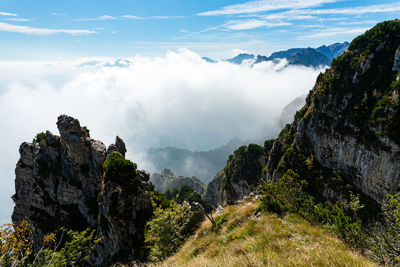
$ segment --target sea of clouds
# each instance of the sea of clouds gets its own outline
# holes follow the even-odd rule
[[[57,117],[61,114],[67,114],[77,118],[90,129],[91,137],[102,141],[107,145],[114,142],[117,134],[127,143],[128,157],[138,163],[139,168],[151,170],[151,165],[143,160],[143,156],[149,147],[175,146],[195,150],[207,150],[223,145],[235,136],[245,139],[274,137],[279,131],[274,119],[279,116],[283,107],[296,97],[307,93],[312,87],[319,72],[324,70],[295,66],[286,66],[285,60],[278,63],[265,62],[251,66],[251,64],[234,65],[226,62],[208,63],[197,54],[184,48],[174,52],[167,52],[164,57],[152,58],[138,56],[126,59],[88,58],[72,61],[40,62],[0,62],[0,138],[1,142],[0,165],[0,186],[2,190],[0,197],[0,223],[10,222],[13,204],[10,197],[14,192],[14,168],[19,157],[18,150],[20,144],[25,141],[31,141],[35,134],[47,130],[59,134],[56,125]]]

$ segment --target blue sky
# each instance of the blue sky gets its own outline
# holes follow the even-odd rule
[[[86,56],[91,57],[123,57],[139,55],[149,56],[165,54],[166,50],[174,50],[180,48],[187,48],[204,56],[219,58],[231,56],[235,51],[244,50],[259,54],[268,54],[274,51],[294,47],[311,47],[350,40],[378,22],[399,17],[400,11],[400,2],[389,0],[372,1],[368,0],[359,1],[351,0],[259,0],[255,1],[211,0],[115,0],[111,1],[99,0],[77,0],[61,1],[39,0],[2,0],[0,4],[0,57],[4,60],[24,60],[61,59]]]

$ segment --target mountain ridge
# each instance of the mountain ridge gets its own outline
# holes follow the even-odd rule
[[[327,46],[323,45],[317,48],[291,48],[291,49],[274,52],[269,56],[249,54],[250,53],[241,53],[232,58],[221,60],[223,61],[238,65],[242,64],[246,61],[253,60],[253,65],[259,63],[266,61],[274,61],[283,59],[287,60],[289,65],[303,65],[309,67],[317,67],[326,65],[330,65],[333,59],[339,56],[348,49],[349,44],[347,41],[342,43],[335,43]],[[210,63],[215,63],[219,61],[211,59],[207,57],[203,57],[203,61],[204,60]]]
[[[363,202],[368,204],[371,209],[388,194],[397,192],[400,179],[400,164],[397,160],[400,154],[399,143],[399,121],[400,116],[399,105],[400,73],[400,22],[396,20],[381,23],[352,41],[347,52],[332,61],[331,67],[318,77],[314,87],[307,96],[305,106],[295,114],[294,123],[286,125],[277,139],[267,140],[263,147],[255,147],[251,149],[247,147],[237,149],[223,171],[210,182],[206,192],[215,192],[217,187],[218,195],[212,198],[230,204],[258,189],[258,184],[253,182],[260,178],[268,182],[278,181],[287,170],[292,169],[308,180],[309,190],[320,199],[342,200],[347,198],[351,191],[360,193]],[[251,162],[263,173],[255,173],[249,177],[243,174],[240,179],[232,177],[229,173],[245,170],[249,165],[245,158],[253,158]]]

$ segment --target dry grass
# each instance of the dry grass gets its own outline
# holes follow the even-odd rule
[[[205,221],[195,235],[191,237],[177,253],[163,262],[147,266],[188,266],[192,267],[243,266],[371,266],[378,266],[355,251],[351,250],[340,240],[326,229],[313,225],[296,215],[290,214],[282,218],[272,214],[263,214],[259,217],[255,217],[257,203],[248,203],[241,206],[231,206],[226,208],[224,214],[215,216],[227,216],[227,221],[220,225],[219,230],[213,231],[209,221]]]

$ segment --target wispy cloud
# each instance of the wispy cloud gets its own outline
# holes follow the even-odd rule
[[[8,18],[5,20],[12,21],[21,22],[25,22],[32,21],[32,19],[24,18]]]
[[[340,0],[258,0],[246,2],[242,4],[238,4],[226,6],[218,10],[208,11],[197,14],[200,16],[231,15],[238,14],[245,14],[261,12],[276,10],[285,9],[295,9],[312,7],[319,6],[323,4],[328,3],[338,2]]]
[[[318,18],[315,16],[324,15],[359,15],[377,13],[392,13],[400,11],[400,2],[396,3],[377,5],[362,6],[350,8],[317,9],[293,9],[286,11],[269,14],[252,14],[240,15],[243,17],[256,17],[260,19],[271,20],[305,20]],[[331,21],[346,20],[346,18],[323,18],[324,21]]]
[[[333,36],[344,35],[354,35],[363,33],[370,28],[344,28],[336,27],[334,28],[329,28],[317,31],[314,33],[303,36],[301,37],[308,38],[316,38]]]
[[[183,16],[158,16],[140,17],[135,15],[131,15],[127,14],[125,15],[119,16],[115,16],[105,15],[93,18],[83,18],[73,19],[76,21],[95,21],[114,20],[140,20],[159,19],[177,19],[186,18]]]
[[[195,35],[211,31],[217,30],[221,31],[244,30],[257,29],[255,28],[266,27],[270,28],[272,27],[287,26],[291,25],[291,23],[282,21],[273,22],[269,22],[264,20],[250,19],[252,20],[232,20],[220,25],[215,26],[211,27],[198,31],[189,33],[185,35],[178,37],[174,38],[177,39],[181,39],[189,37]]]
[[[103,15],[98,17],[92,18],[85,18],[73,19],[76,21],[94,21],[111,20],[116,20],[117,18],[113,16],[107,15]]]
[[[122,15],[121,18],[128,19],[133,19],[137,20],[144,19],[144,18],[138,16],[132,15]]]
[[[366,20],[364,21],[353,21],[349,22],[345,21],[340,22],[337,24],[346,26],[349,25],[358,25],[371,24],[375,24],[378,22],[374,20]]]
[[[225,27],[232,30],[245,30],[258,28],[263,27],[270,27],[287,26],[292,24],[288,22],[281,22],[273,23],[262,20],[258,20],[254,19],[254,20],[234,21],[233,21]]]
[[[150,18],[155,19],[177,19],[186,18],[183,16],[150,16]]]
[[[174,39],[181,39],[185,38],[202,33],[204,33],[210,31],[219,29],[227,26],[233,22],[229,22],[219,25],[211,27],[195,32],[190,33],[183,36],[177,37]]]
[[[344,15],[356,15],[376,13],[391,13],[400,11],[400,2],[396,2],[398,3],[383,4],[379,5],[372,5],[356,7],[348,8],[325,9],[302,10],[298,12],[305,14],[324,15],[333,15],[337,14]]]
[[[55,12],[51,12],[50,15],[55,16],[64,16],[64,17],[68,15],[64,14],[58,13]]]
[[[0,15],[3,16],[14,16],[15,17],[19,15],[15,13],[1,12],[0,11]]]
[[[62,33],[66,34],[75,35],[85,35],[97,33],[95,31],[78,29],[75,30],[61,29],[37,28],[33,27],[16,25],[0,22],[0,31],[5,32],[10,32],[26,34],[35,35],[49,35]]]

